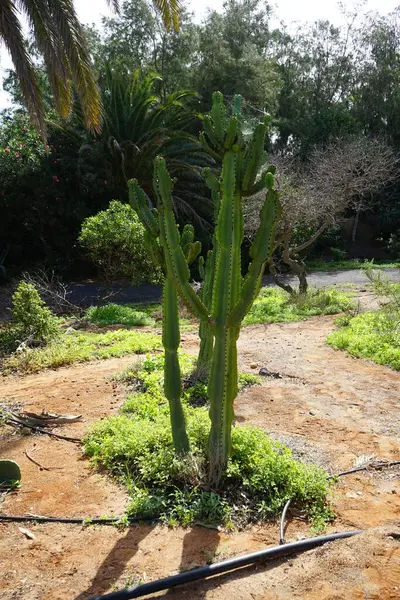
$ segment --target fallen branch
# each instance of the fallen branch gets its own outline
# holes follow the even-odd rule
[[[49,471],[53,470],[62,469],[62,467],[47,467],[41,464],[31,457],[25,449],[24,453],[29,460],[34,464],[41,470]]]
[[[26,427],[32,430],[40,432],[56,438],[62,440],[81,443],[83,439],[65,436],[48,431],[42,428],[31,425],[26,424],[22,422],[12,419],[6,419],[6,423],[13,426]]]

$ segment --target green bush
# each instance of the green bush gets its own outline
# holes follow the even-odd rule
[[[19,332],[32,341],[42,342],[47,343],[57,338],[60,332],[57,318],[41,299],[34,285],[21,281],[13,295],[12,300],[12,307],[11,311],[14,322]]]
[[[284,446],[271,440],[262,430],[249,427],[236,426],[233,430],[233,452],[225,478],[218,492],[208,490],[206,484],[206,453],[210,423],[206,407],[193,407],[187,394],[183,400],[192,452],[181,459],[175,456],[169,422],[168,404],[162,391],[162,356],[155,359],[146,359],[139,369],[130,370],[139,392],[128,397],[119,415],[97,423],[85,437],[85,451],[95,464],[106,468],[127,486],[132,498],[127,510],[131,517],[149,516],[158,517],[171,525],[192,523],[238,525],[264,520],[279,514],[288,498],[293,498],[293,502],[302,507],[311,518],[320,523],[331,516],[325,502],[329,485],[327,473],[319,468],[302,463],[294,459],[290,450]],[[184,369],[188,370],[193,359],[182,356]]]
[[[297,294],[291,295],[282,290],[274,288],[263,288],[250,311],[244,321],[245,326],[259,323],[288,322],[296,321],[319,315],[330,315],[339,313],[350,309],[353,305],[353,301],[349,294],[340,291],[335,289],[329,290],[324,290],[310,291],[305,295]]]
[[[87,312],[87,317],[90,322],[99,325],[105,326],[110,325],[121,324],[127,326],[140,326],[151,325],[155,322],[146,313],[135,309],[129,306],[114,304],[116,303],[110,303],[104,306],[90,307]]]
[[[85,249],[90,259],[99,269],[104,280],[109,284],[122,276],[130,277],[134,284],[145,282],[153,283],[160,279],[160,274],[154,266],[144,242],[144,229],[133,209],[127,204],[114,200],[110,204],[108,209],[88,218],[83,222],[81,232],[78,239],[80,243]]]
[[[328,338],[328,344],[336,348],[345,350],[354,356],[370,359],[379,364],[387,365],[396,370],[400,370],[400,319],[396,322],[384,311],[378,311],[359,315],[350,320],[349,324],[334,331]]]

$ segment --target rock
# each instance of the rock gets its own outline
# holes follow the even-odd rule
[[[251,363],[250,366],[251,369],[256,369],[258,365],[256,364],[258,363]]]
[[[270,371],[265,367],[261,367],[261,369],[259,371],[259,375],[262,376],[268,376],[270,375]]]

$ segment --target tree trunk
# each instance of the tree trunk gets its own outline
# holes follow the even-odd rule
[[[361,209],[358,207],[356,211],[356,213],[354,219],[352,231],[352,240],[353,244],[356,240],[356,236],[359,222],[359,220]]]
[[[293,273],[295,273],[299,280],[299,290],[300,294],[305,295],[308,289],[308,284],[306,274],[306,270],[304,262],[302,260],[296,261],[288,256],[284,258],[284,262],[289,266]]]
[[[282,289],[291,295],[295,293],[295,291],[291,285],[287,283],[286,283],[281,279],[280,278],[277,272],[276,268],[274,264],[270,264],[270,271],[273,278],[275,284]]]

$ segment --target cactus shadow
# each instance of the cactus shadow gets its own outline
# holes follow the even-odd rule
[[[115,583],[124,572],[129,562],[135,555],[139,548],[139,543],[150,533],[154,526],[147,526],[141,525],[139,526],[133,526],[128,528],[126,535],[118,539],[114,546],[98,568],[96,574],[89,587],[77,595],[73,600],[87,600],[94,596],[98,596],[107,592],[113,587]]]

